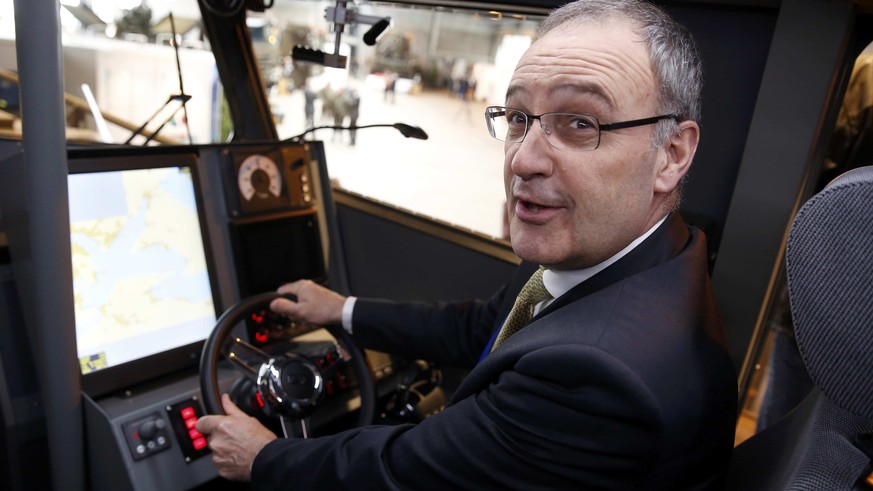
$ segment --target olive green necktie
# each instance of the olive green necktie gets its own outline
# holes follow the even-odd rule
[[[541,302],[552,297],[545,287],[542,279],[544,268],[540,267],[531,277],[523,287],[516,299],[512,309],[496,338],[492,348],[492,352],[499,345],[511,336],[528,324],[533,316],[535,306]]]

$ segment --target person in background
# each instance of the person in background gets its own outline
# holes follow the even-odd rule
[[[384,101],[393,104],[396,102],[396,88],[397,74],[391,71],[387,71],[383,74],[385,86]]]
[[[348,108],[349,126],[353,128],[357,127],[357,120],[359,116],[361,98],[356,89],[350,88],[346,90],[346,95],[348,103]],[[356,129],[350,129],[350,145],[354,146],[356,143]]]
[[[318,94],[307,84],[304,90],[304,102],[305,124],[307,129],[315,127],[315,103],[318,98]]]
[[[511,281],[489,299],[465,302],[415,303],[344,297],[305,279],[282,286],[279,292],[296,294],[297,301],[275,300],[270,308],[288,317],[318,324],[343,324],[360,346],[472,369],[443,411],[417,424],[363,427],[313,439],[279,439],[223,396],[227,416],[205,416],[196,425],[208,438],[219,474],[232,479],[251,480],[253,489],[525,489],[588,489],[687,490],[721,489],[732,449],[736,412],[736,374],[725,341],[707,270],[706,237],[685,224],[678,213],[681,182],[691,165],[699,140],[701,61],[691,36],[657,7],[640,0],[577,0],[556,10],[546,20],[514,71],[503,106],[488,107],[485,118],[491,135],[505,143],[504,180],[512,247],[524,261]]]

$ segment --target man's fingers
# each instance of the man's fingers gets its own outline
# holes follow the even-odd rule
[[[287,299],[283,298],[273,299],[270,304],[270,308],[272,311],[281,315],[290,316],[294,313],[296,307],[295,303]]]
[[[213,432],[215,428],[218,423],[218,416],[203,416],[198,419],[195,428],[201,433],[208,436]]]
[[[284,284],[277,289],[277,292],[283,294],[291,294],[295,295],[295,296],[299,294],[300,287],[303,280],[299,280],[294,282]]]
[[[221,398],[222,406],[228,416],[247,416],[247,414],[245,413],[234,404],[227,393],[223,393]]]
[[[292,316],[297,312],[296,310],[297,306],[295,301],[290,298],[282,298],[271,301],[270,308],[272,311],[281,315]],[[299,295],[301,286],[302,279],[294,282],[285,284],[279,287],[277,291],[279,293],[296,299]]]

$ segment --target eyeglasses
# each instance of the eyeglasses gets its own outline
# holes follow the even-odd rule
[[[665,119],[679,120],[677,115],[664,115],[630,121],[602,124],[594,116],[576,113],[546,113],[539,115],[531,115],[519,110],[498,106],[488,106],[484,114],[490,135],[498,140],[510,143],[519,143],[523,141],[534,120],[539,120],[543,133],[551,145],[558,149],[586,151],[595,149],[599,146],[601,132],[652,124]]]

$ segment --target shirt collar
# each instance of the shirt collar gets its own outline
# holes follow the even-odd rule
[[[590,267],[576,270],[555,271],[557,270],[546,269],[543,275],[543,282],[546,289],[551,294],[553,299],[555,299],[566,293],[571,289],[592,277],[596,274],[605,269],[626,255],[635,248],[653,233],[666,220],[667,214],[662,219],[640,236],[616,254],[602,262]],[[550,301],[545,302],[547,303],[538,306],[540,309],[545,307]]]

